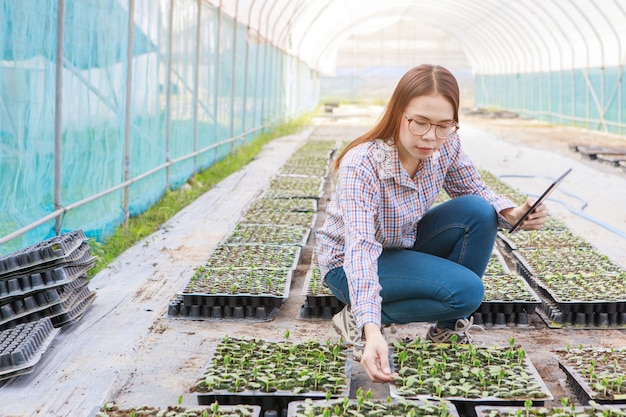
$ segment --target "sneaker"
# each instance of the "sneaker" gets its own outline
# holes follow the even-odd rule
[[[362,345],[362,333],[358,329],[355,320],[347,304],[342,310],[334,315],[332,319],[333,325],[338,334],[348,343],[355,345]]]
[[[461,344],[483,344],[480,341],[470,334],[470,330],[475,329],[481,329],[484,333],[485,329],[481,326],[474,324],[474,318],[470,317],[469,319],[461,318],[456,321],[454,330],[448,329],[439,329],[435,326],[432,326],[428,331],[426,335],[426,339],[431,341],[434,343],[451,343],[452,336],[456,334],[457,338],[456,343]]]

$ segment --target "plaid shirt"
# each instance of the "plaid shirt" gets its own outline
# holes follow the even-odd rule
[[[319,266],[322,277],[332,269],[343,266],[348,281],[352,312],[360,329],[367,323],[381,324],[381,298],[379,294],[381,288],[378,280],[377,261],[383,249],[400,248],[411,248],[415,242],[417,231],[417,224],[432,205],[442,187],[451,198],[472,194],[482,196],[493,206],[497,213],[515,205],[505,197],[494,194],[482,181],[474,165],[462,149],[459,137],[455,136],[448,140],[423,163],[415,178],[411,179],[400,163],[396,147],[381,140],[370,141],[351,149],[342,160],[339,171],[336,191],[326,210],[327,216],[324,226],[316,232]],[[507,222],[499,216],[501,226],[508,226]]]

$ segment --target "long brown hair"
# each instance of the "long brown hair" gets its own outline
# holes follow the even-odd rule
[[[369,131],[353,140],[338,156],[333,164],[333,169],[338,170],[341,160],[348,151],[359,144],[377,139],[389,139],[394,140],[398,137],[402,113],[413,98],[426,95],[440,94],[446,98],[453,107],[454,113],[454,121],[458,122],[459,96],[459,89],[457,81],[450,71],[442,66],[423,64],[409,70],[399,81],[381,118]]]

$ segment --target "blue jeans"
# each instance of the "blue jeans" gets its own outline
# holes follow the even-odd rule
[[[470,316],[480,305],[485,294],[481,278],[489,261],[494,245],[497,229],[497,217],[494,208],[480,196],[463,196],[438,205],[428,210],[418,224],[416,240],[412,249],[384,249],[378,260],[378,274],[381,287],[383,324],[419,322],[436,322],[439,328],[453,328],[457,319]],[[346,304],[350,304],[347,279],[342,266],[328,272],[325,278],[329,288],[338,299]]]

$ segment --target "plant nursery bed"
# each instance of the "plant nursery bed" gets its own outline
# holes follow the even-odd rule
[[[239,268],[286,268],[295,270],[299,263],[302,250],[301,246],[275,245],[271,245],[219,244],[202,267],[203,268],[226,268],[230,267]]]
[[[563,248],[574,248],[591,249],[592,245],[587,241],[568,230],[545,230],[530,231],[522,230],[512,233],[498,232],[497,237],[501,248],[508,252],[520,249]]]
[[[623,416],[626,408],[615,406],[604,406],[596,403],[595,405],[586,407],[576,406],[550,407],[508,407],[486,406],[480,406],[476,407],[476,416],[479,417],[600,417]]]
[[[291,226],[297,226],[306,227],[312,229],[316,223],[317,217],[317,213],[313,212],[297,211],[277,211],[273,212],[250,212],[246,214],[240,219],[239,224],[244,225],[260,225],[264,224],[268,225]]]
[[[276,410],[279,416],[286,410],[289,402],[311,398],[328,398],[345,397],[349,396],[352,361],[352,353],[342,344],[328,340],[324,343],[311,340],[303,343],[281,342],[270,342],[254,339],[240,339],[224,338],[216,348],[211,365],[195,386],[199,405],[204,405],[216,402],[223,404],[251,404],[261,406],[262,411]]]
[[[313,198],[318,200],[324,195],[324,177],[300,176],[291,176],[281,175],[275,177],[270,180],[270,185],[263,195],[262,198],[304,198],[309,199]]]
[[[473,313],[474,323],[487,327],[527,327],[529,323],[528,314],[535,314],[535,309],[541,305],[541,299],[523,277],[510,271],[502,255],[498,250],[494,249],[482,279],[484,284],[485,290],[483,301],[477,311]]]
[[[626,348],[609,348],[580,347],[554,351],[559,361],[559,368],[563,370],[567,377],[567,382],[575,393],[579,401],[583,404],[587,404],[591,401],[602,404],[620,403],[626,405]]]
[[[290,246],[290,245],[303,247],[307,244],[311,229],[307,227],[297,226],[261,225],[257,225],[238,224],[234,230],[224,240],[223,244],[264,244]]]
[[[600,275],[585,273],[577,274],[547,274],[543,276],[533,276],[530,281],[531,285],[541,297],[543,301],[540,309],[540,316],[546,320],[548,325],[556,327],[571,326],[585,328],[595,328],[626,327],[626,273],[608,274]]]
[[[318,199],[295,198],[291,199],[273,198],[259,198],[254,200],[246,211],[246,214],[251,213],[261,213],[278,211],[279,212],[318,212]]]
[[[299,319],[317,319],[330,320],[334,314],[343,309],[344,305],[340,300],[336,298],[328,288],[323,283],[320,275],[319,268],[313,264],[307,272],[302,290],[302,295],[305,296],[305,303],[300,307]]]
[[[366,417],[391,417],[395,416],[410,417],[458,417],[459,415],[455,407],[451,402],[443,400],[430,400],[426,399],[420,400],[397,399],[381,400],[374,400],[362,398],[350,399],[346,398],[339,399],[294,401],[290,403],[288,408],[287,417],[315,417],[322,416],[345,417],[361,416]]]
[[[216,297],[215,301],[221,304],[212,306],[196,304],[185,305],[182,295],[178,295],[168,304],[167,317],[177,319],[227,321],[242,321],[265,322],[274,320],[282,307],[282,303],[278,306],[267,305],[269,300],[264,300],[260,297],[245,300],[245,304],[241,303],[240,297],[235,296],[227,296],[220,298]],[[268,303],[275,303],[277,299],[271,298]],[[211,302],[209,298],[204,298],[204,302]],[[260,304],[265,301],[266,305]],[[258,301],[259,305],[253,305],[257,303]],[[230,304],[236,304],[234,307]]]
[[[463,344],[436,344],[422,341],[418,340],[407,343],[397,341],[392,345],[391,356],[393,366],[398,375],[395,382],[389,386],[392,398],[404,398],[415,399],[436,397],[452,401],[462,415],[472,415],[474,407],[478,405],[522,405],[529,401],[534,405],[542,405],[553,398],[547,387],[526,355],[525,350],[517,346],[512,338],[508,347],[486,347]]]
[[[54,328],[50,318],[44,318],[37,321],[19,324],[12,328],[0,332],[0,381],[15,377],[15,376],[27,374],[32,372],[39,361],[60,329]]]
[[[516,266],[519,274],[529,281],[535,276],[543,276],[547,274],[594,274],[600,277],[605,274],[618,274],[624,272],[624,269],[611,260],[605,255],[593,249],[575,248],[544,248],[542,249],[520,249],[513,251],[513,256],[516,262]]]
[[[261,417],[261,409],[259,406],[247,405],[222,405],[215,403],[208,407],[201,407],[189,408],[178,406],[170,406],[166,408],[153,407],[145,405],[131,408],[121,408],[114,405],[99,408],[89,415],[89,417],[148,417],[152,416],[157,417],[253,417]]]
[[[187,284],[184,289],[168,307],[168,316],[172,317],[196,319],[210,319],[257,320],[266,321],[274,318],[289,296],[293,270],[289,269],[243,268],[208,268],[200,267]]]

